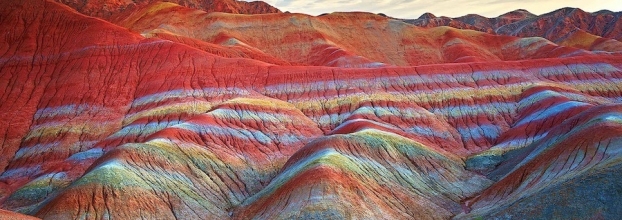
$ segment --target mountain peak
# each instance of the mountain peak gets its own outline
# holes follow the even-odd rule
[[[532,13],[527,10],[523,9],[516,9],[518,10],[511,11],[499,16],[499,17],[503,17],[505,18],[509,17],[516,18],[527,18],[536,17],[536,15]]]
[[[423,14],[417,19],[429,19],[438,18],[435,15],[429,12],[427,12]]]

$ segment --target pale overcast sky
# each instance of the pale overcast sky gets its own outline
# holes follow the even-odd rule
[[[589,12],[593,12],[604,9],[615,11],[622,11],[622,0],[511,0],[263,0],[266,2],[278,8],[283,11],[295,12],[316,15],[338,11],[363,11],[375,13],[383,13],[393,17],[402,18],[416,18],[426,12],[430,12],[438,16],[442,16],[456,17],[468,14],[479,14],[488,17],[495,17],[501,14],[517,9],[525,9],[537,15],[549,12],[564,7],[573,7],[580,8]]]

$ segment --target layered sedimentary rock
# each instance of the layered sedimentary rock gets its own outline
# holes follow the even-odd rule
[[[22,214],[4,210],[2,209],[0,209],[0,219],[8,219],[6,220],[13,219],[25,219],[23,220],[32,219],[40,219],[38,218]]]
[[[154,2],[161,2],[157,0],[134,0],[130,1],[116,0],[54,0],[57,2],[67,5],[81,13],[86,15],[103,18],[107,20],[112,19],[126,11],[132,11]],[[167,0],[166,2],[176,3],[190,8],[197,9],[208,12],[221,12],[239,14],[253,14],[276,13],[280,13],[280,10],[262,1],[254,1],[250,2],[246,1],[230,0]]]
[[[591,53],[575,48],[559,46],[542,38],[492,37],[492,35],[474,31],[461,31],[450,27],[418,28],[400,21],[369,13],[333,13],[317,17],[301,14],[268,14],[253,16],[217,13],[207,13],[183,7],[170,3],[155,3],[117,18],[114,22],[146,37],[156,37],[186,44],[211,53],[221,54],[226,57],[248,57],[274,64],[284,64],[342,67],[375,67],[388,65],[407,66],[443,63],[464,62],[505,61],[581,55]]]
[[[317,17],[298,14],[241,15],[206,12],[169,3],[154,3],[123,12],[110,22],[86,16],[53,1],[0,2],[0,33],[6,41],[0,44],[0,174],[0,208],[46,219],[97,218],[221,219],[362,218],[427,219],[517,217],[550,218],[613,218],[620,215],[620,143],[622,56],[619,52],[591,52],[538,39],[500,36],[445,27],[421,28],[387,18],[364,13],[338,13]],[[0,215],[15,215],[4,211]]]
[[[552,12],[537,16],[525,10],[517,10],[492,18],[488,18],[475,14],[471,14],[456,18],[442,17],[437,17],[431,14],[427,13],[416,19],[406,19],[405,22],[424,27],[450,26],[454,28],[475,30],[493,34],[523,37],[543,37],[557,44],[565,46],[570,46],[583,49],[597,51],[622,51],[622,13],[604,10],[592,13],[589,13],[577,8],[563,8]]]

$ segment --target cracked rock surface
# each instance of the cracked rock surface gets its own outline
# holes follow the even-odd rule
[[[415,219],[614,218],[621,216],[622,112],[622,54],[618,51],[589,49],[542,38],[523,38],[445,27],[419,27],[386,17],[365,13],[334,13],[317,17],[300,14],[275,13],[251,6],[251,13],[194,7],[192,0],[175,3],[141,1],[120,11],[110,10],[111,14],[89,14],[89,5],[80,8],[77,0],[65,5],[50,0],[0,1],[0,99],[0,218],[87,219]]]

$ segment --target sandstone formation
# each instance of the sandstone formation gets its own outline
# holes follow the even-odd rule
[[[189,8],[198,9],[207,12],[221,12],[239,14],[253,14],[276,13],[281,13],[280,10],[262,1],[251,1],[253,2],[234,0],[167,0],[165,1],[178,4]],[[54,0],[57,2],[67,5],[81,13],[87,15],[103,18],[107,20],[125,11],[131,11],[151,3],[160,2],[160,0],[82,0]]]
[[[38,218],[22,214],[4,210],[2,209],[0,209],[0,219],[5,220],[12,220],[21,219],[25,220],[40,219]]]
[[[0,112],[0,210],[0,218],[11,218],[19,213],[45,219],[138,219],[347,219],[598,218],[613,219],[622,215],[622,179],[618,174],[622,167],[622,54],[617,50],[598,51],[557,44],[542,38],[521,38],[446,27],[422,28],[386,17],[364,13],[334,13],[316,17],[300,14],[279,13],[247,15],[205,11],[172,3],[152,2],[92,18],[56,1],[27,0],[0,2]],[[513,16],[519,20],[533,15],[521,12]]]
[[[183,7],[170,3],[156,3],[117,18],[114,22],[146,37],[155,37],[185,44],[211,53],[220,54],[226,57],[246,57],[274,64],[284,64],[341,67],[377,67],[389,65],[408,66],[443,63],[505,61],[584,55],[591,53],[577,48],[561,47],[541,38],[521,38],[501,36],[494,37],[478,31],[463,31],[448,27],[418,28],[400,21],[369,13],[333,13],[317,17],[301,14],[268,14],[253,16],[218,13],[208,13]]]

